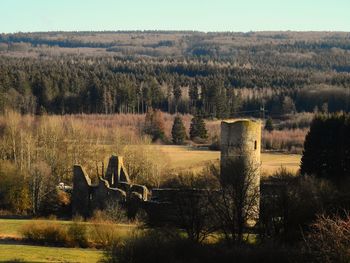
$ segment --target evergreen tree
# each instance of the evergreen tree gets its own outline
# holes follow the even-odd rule
[[[272,118],[271,117],[267,119],[265,125],[264,129],[265,127],[265,131],[266,129],[268,132],[272,132],[274,130]]]
[[[182,118],[178,115],[177,115],[174,120],[174,122],[172,128],[172,139],[174,144],[182,144],[186,138],[186,130],[183,123]]]
[[[305,139],[303,155],[301,161],[301,173],[304,174],[314,175],[332,180],[333,181],[338,182],[343,181],[339,179],[350,178],[350,114],[334,114],[332,115],[320,115],[316,116],[311,125],[310,130]]]
[[[190,137],[192,141],[195,138],[207,139],[208,137],[206,128],[205,123],[201,115],[196,115],[198,116],[193,117],[191,121],[190,128]]]

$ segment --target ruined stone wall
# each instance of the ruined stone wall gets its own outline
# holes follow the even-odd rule
[[[80,215],[85,217],[89,216],[90,210],[91,209],[90,204],[91,189],[92,185],[91,184],[91,180],[87,174],[86,173],[82,166],[78,165],[74,165],[73,170],[73,180],[72,203],[72,215]]]
[[[91,216],[94,210],[104,210],[109,204],[118,203],[132,203],[132,205],[139,204],[140,202],[147,201],[148,195],[148,191],[145,186],[141,185],[132,184],[125,168],[123,164],[123,157],[112,155],[109,160],[107,171],[104,177],[99,177],[97,184],[92,184],[90,178],[80,165],[75,165],[73,171],[72,211],[72,215],[81,215],[85,217]]]
[[[112,187],[117,187],[119,182],[120,183],[126,183],[130,184],[130,180],[128,174],[125,169],[122,156],[117,156],[113,155],[110,157],[105,177],[105,179],[109,182],[109,186]]]

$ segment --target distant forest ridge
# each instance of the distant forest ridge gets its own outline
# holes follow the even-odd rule
[[[0,34],[0,109],[13,108],[23,113],[119,113],[143,113],[150,107],[173,113],[200,113],[207,117],[215,117],[222,118],[242,115],[261,114],[261,108],[268,115],[277,117],[289,113],[305,111],[350,111],[350,32],[251,32],[243,33],[221,32],[171,31],[104,31],[102,32],[51,32]]]

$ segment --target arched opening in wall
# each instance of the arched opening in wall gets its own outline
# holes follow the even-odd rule
[[[254,144],[254,150],[257,150],[257,141],[255,139]]]

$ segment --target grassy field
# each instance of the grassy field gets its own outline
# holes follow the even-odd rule
[[[180,170],[191,169],[195,170],[199,170],[205,166],[205,164],[211,161],[218,161],[220,157],[220,152],[216,151],[202,150],[184,146],[160,145],[150,145],[155,150],[161,151],[167,155],[170,162],[170,167],[174,169]],[[301,155],[295,154],[273,153],[262,153],[261,162],[262,160],[262,173],[266,175],[271,174],[277,170],[282,166],[291,171],[296,172],[299,168],[300,163]]]
[[[98,262],[102,256],[102,252],[97,250],[89,249],[68,248],[54,247],[48,247],[28,245],[1,244],[0,244],[0,262],[88,262]]]
[[[21,227],[33,221],[30,219],[0,219],[0,262],[8,262],[16,260],[20,262],[97,262],[100,258],[103,251],[91,249],[70,248],[54,247],[39,246],[24,244],[12,239],[21,237],[20,233]],[[121,237],[126,236],[131,232],[135,225],[119,224],[115,226],[118,228],[118,232]],[[72,221],[64,221],[58,220],[52,221],[43,219],[39,222],[53,222],[68,226]],[[82,224],[87,224],[88,228],[93,227],[91,223],[87,222]]]

